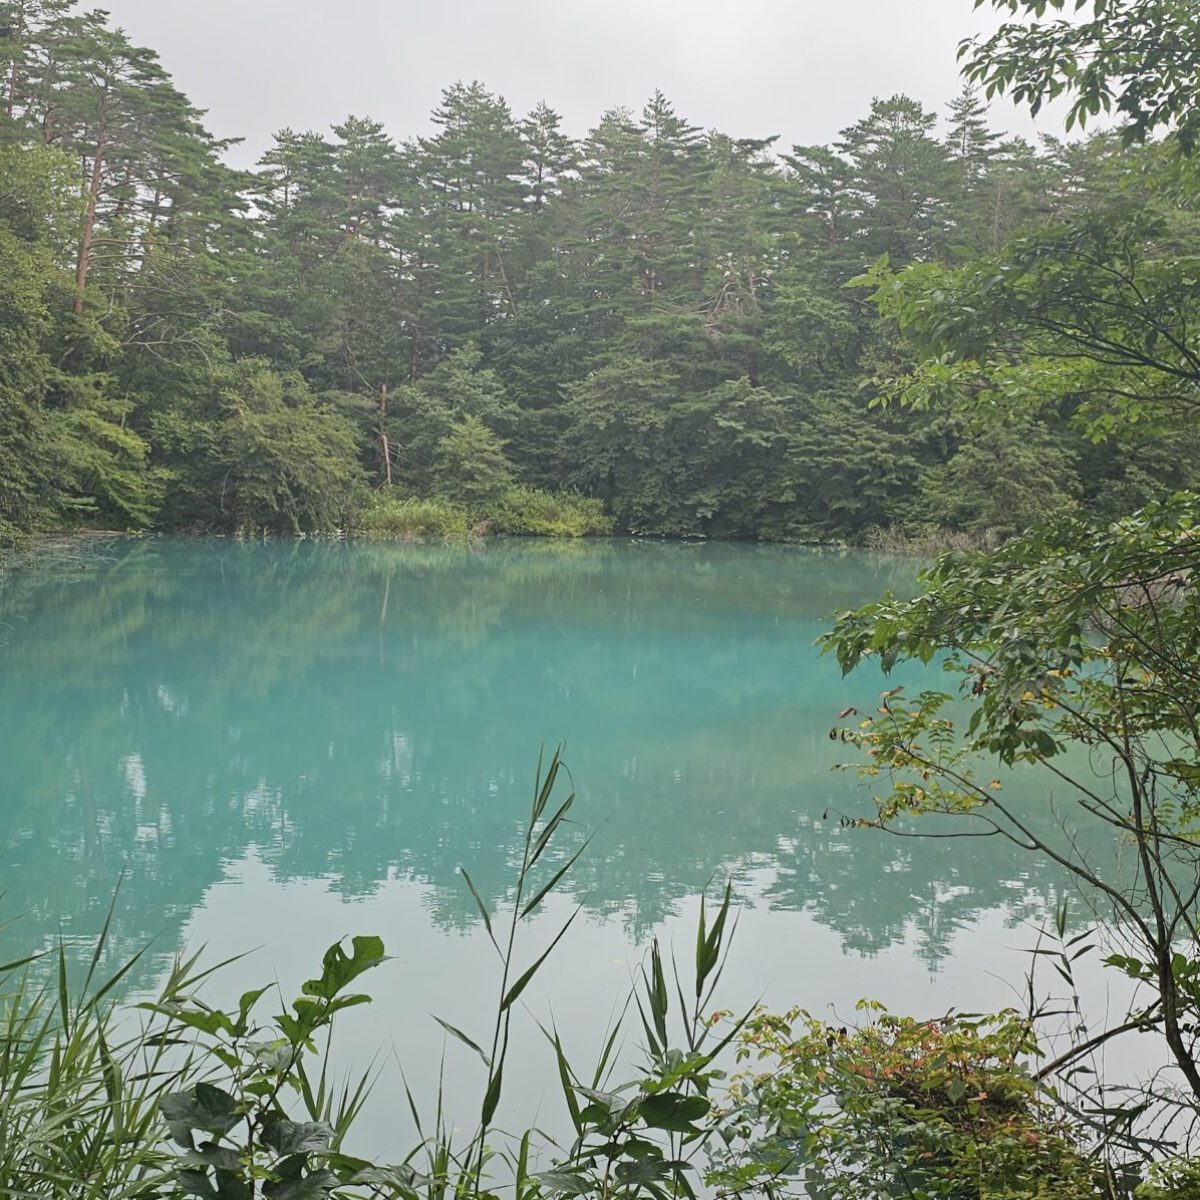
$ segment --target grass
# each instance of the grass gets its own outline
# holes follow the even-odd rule
[[[502,496],[488,508],[486,515],[491,532],[516,536],[561,537],[572,538],[609,535],[615,526],[612,518],[605,514],[601,501],[575,492],[552,493],[539,489],[523,486],[516,486],[506,490]]]
[[[155,1096],[188,1069],[186,1055],[170,1067],[167,1043],[150,1036],[141,1021],[116,1019],[114,992],[137,961],[137,956],[103,981],[97,974],[113,913],[111,909],[80,988],[71,988],[64,949],[0,966],[0,1195],[115,1200],[159,1194],[170,1178],[170,1158],[161,1147],[161,1123]],[[183,963],[168,982],[171,988],[190,984]]]
[[[935,527],[920,529],[910,529],[892,526],[885,528],[875,528],[868,531],[865,538],[866,549],[882,553],[903,554],[927,558],[933,558],[948,552],[991,551],[997,549],[1003,540],[994,530],[987,530],[980,532]]]
[[[389,491],[376,491],[358,511],[352,532],[357,536],[397,540],[457,539],[490,534],[555,538],[573,538],[611,534],[614,522],[604,512],[600,501],[571,492],[557,494],[523,486],[512,486],[477,512],[455,501],[438,497],[420,498],[401,496]]]
[[[452,502],[436,498],[421,498],[403,497],[381,492],[374,494],[369,502],[357,513],[353,532],[359,536],[405,540],[464,538],[470,534],[473,524],[466,509]]]

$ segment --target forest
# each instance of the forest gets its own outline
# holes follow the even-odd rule
[[[991,311],[959,310],[981,338],[994,329],[996,363],[929,358],[912,336],[925,319],[905,298],[965,287],[981,271],[1014,278],[1030,256],[1060,260],[1065,289],[1121,289],[1123,257],[1150,243],[1186,256],[1200,248],[1179,161],[1157,144],[1132,148],[1113,132],[1033,143],[993,133],[981,92],[971,84],[939,114],[902,95],[879,99],[830,146],[793,146],[697,129],[657,92],[640,113],[611,109],[578,141],[546,103],[522,117],[480,82],[450,84],[432,114],[432,135],[399,141],[369,117],[349,117],[327,131],[281,131],[254,171],[237,171],[155,54],[72,0],[7,0],[0,8],[0,536],[65,527],[214,531],[602,532],[806,541],[908,539],[947,529],[988,545],[1050,510],[1113,516],[1195,482],[1196,439],[1192,430],[1101,418],[1113,391],[1091,361],[1038,354],[1034,368],[1019,365],[1026,336],[1012,324],[1032,297],[990,292]],[[1097,345],[1117,365],[1196,373],[1169,338],[1150,333],[1134,347]],[[1135,303],[1169,306],[1178,298],[1150,291]],[[885,283],[912,264],[905,290]]]

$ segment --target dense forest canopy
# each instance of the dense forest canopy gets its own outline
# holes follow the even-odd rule
[[[69,0],[6,0],[0,21],[0,536],[56,525],[317,531],[351,527],[380,493],[451,500],[479,517],[545,492],[579,492],[601,503],[619,528],[638,533],[779,538],[862,537],[873,529],[938,527],[1003,537],[1050,508],[1115,514],[1195,481],[1196,436],[1185,421],[1105,422],[1110,398],[1144,386],[1147,364],[1161,396],[1197,378],[1195,356],[1153,314],[1129,313],[1125,338],[1104,364],[1037,352],[1037,331],[1016,314],[1104,299],[1111,263],[1136,244],[1161,248],[1136,270],[1152,275],[1197,247],[1193,191],[1179,186],[1180,162],[1160,144],[1130,149],[1114,133],[1034,145],[992,132],[980,96],[968,88],[939,117],[905,95],[879,99],[830,146],[787,146],[694,128],[657,92],[641,112],[607,111],[583,140],[571,139],[547,104],[522,117],[479,83],[454,83],[442,95],[431,136],[398,142],[375,121],[351,116],[327,133],[282,130],[254,172],[236,172],[154,54]],[[976,359],[930,355],[920,305],[991,270],[1008,283],[989,292],[993,313],[961,306],[940,335],[980,342]],[[1014,264],[1058,232],[1078,257],[1041,297]],[[1168,321],[1186,322],[1193,299],[1141,279]],[[958,402],[965,394],[1005,415],[982,428]]]

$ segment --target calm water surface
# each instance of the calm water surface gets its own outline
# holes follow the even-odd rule
[[[0,917],[21,917],[0,935],[0,951],[94,934],[123,871],[113,957],[151,944],[139,987],[150,988],[179,947],[206,945],[214,958],[253,950],[215,985],[231,994],[274,977],[290,989],[315,968],[324,945],[348,933],[379,933],[396,959],[369,977],[376,1004],[353,1015],[340,1044],[342,1060],[364,1067],[378,1050],[385,1074],[397,1059],[418,1088],[435,1077],[444,1042],[430,1012],[479,1033],[496,985],[477,916],[456,869],[464,864],[491,905],[505,900],[541,745],[562,742],[578,794],[576,836],[594,831],[592,846],[525,942],[530,960],[575,903],[585,912],[556,954],[557,969],[527,993],[533,1016],[554,1019],[578,1058],[588,1060],[652,935],[687,949],[699,890],[732,875],[742,913],[724,999],[845,1013],[866,994],[913,1013],[999,1005],[1016,999],[999,977],[1020,975],[1031,922],[1054,904],[1060,883],[1047,869],[992,839],[906,841],[843,829],[838,818],[864,811],[870,797],[851,773],[831,771],[843,752],[827,735],[843,706],[872,706],[885,682],[869,671],[847,680],[812,647],[832,611],[911,584],[912,563],[840,553],[730,545],[498,543],[481,548],[133,539],[100,544],[0,578]],[[546,1050],[530,1020],[516,1051],[536,1065],[512,1082],[506,1101],[514,1123],[538,1112]],[[449,1048],[451,1095],[475,1083],[476,1064]],[[386,1141],[393,1115],[384,1102],[368,1118],[369,1136]]]

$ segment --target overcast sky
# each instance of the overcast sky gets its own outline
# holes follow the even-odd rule
[[[428,131],[428,116],[444,87],[458,79],[480,79],[522,115],[543,98],[562,114],[569,133],[583,134],[607,108],[622,104],[637,109],[659,87],[690,122],[741,137],[780,135],[781,144],[825,142],[866,112],[872,97],[904,92],[939,110],[960,88],[954,51],[960,39],[981,31],[995,18],[973,10],[971,0],[325,0],[99,0],[134,40],[154,48],[218,136],[247,139],[235,160],[253,162],[279,128],[326,129],[347,115],[370,116],[384,123],[397,140]],[[996,126],[1028,135],[1035,126],[1003,100],[993,111]],[[1059,132],[1053,119],[1041,128]]]

